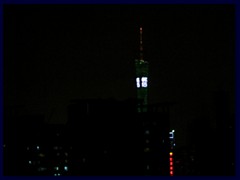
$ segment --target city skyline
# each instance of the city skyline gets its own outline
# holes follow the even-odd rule
[[[66,122],[67,115],[63,116],[64,107],[71,99],[80,98],[109,98],[124,99],[136,97],[135,69],[134,62],[139,56],[139,27],[143,27],[144,60],[149,61],[149,103],[164,102],[175,102],[171,115],[171,126],[181,134],[185,131],[189,122],[206,117],[204,121],[209,121],[210,126],[214,126],[213,97],[215,92],[220,91],[228,93],[229,107],[230,112],[234,115],[234,100],[235,96],[234,87],[235,76],[234,63],[234,7],[230,5],[73,5],[20,5],[7,5],[4,10],[5,53],[4,58],[4,97],[6,106],[25,106],[29,113],[44,113],[47,117],[54,108],[55,115],[51,122],[60,123]],[[183,144],[185,135],[181,135],[179,142]]]

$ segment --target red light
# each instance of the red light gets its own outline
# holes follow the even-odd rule
[[[170,162],[170,166],[173,166],[173,162]]]
[[[170,162],[174,161],[173,160],[173,158],[169,158]]]
[[[173,175],[173,171],[170,171],[170,175]]]
[[[170,168],[171,172],[173,169],[172,165]]]

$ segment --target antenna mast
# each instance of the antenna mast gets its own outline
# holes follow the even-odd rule
[[[142,36],[143,30],[141,26],[140,29],[140,60],[143,60],[143,43]]]

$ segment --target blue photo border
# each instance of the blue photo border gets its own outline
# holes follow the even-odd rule
[[[65,178],[88,179],[130,179],[134,178],[138,179],[142,178],[153,179],[184,178],[204,179],[208,178],[213,179],[211,178],[224,179],[238,179],[240,174],[238,169],[240,169],[239,166],[240,159],[239,154],[240,150],[239,145],[239,133],[238,128],[240,128],[240,122],[239,124],[240,114],[239,112],[240,108],[240,94],[239,96],[240,89],[239,84],[240,86],[240,81],[238,77],[240,76],[240,59],[239,61],[240,55],[240,0],[0,0],[0,31],[1,29],[0,38],[0,65],[1,63],[0,78],[1,82],[0,84],[1,88],[2,96],[0,96],[0,100],[1,130],[1,137],[0,139],[1,145],[3,148],[3,98],[4,98],[3,91],[3,37],[4,39],[3,30],[3,8],[4,4],[231,4],[235,5],[236,15],[235,17],[236,27],[235,31],[236,35],[235,58],[236,78],[235,76],[236,84],[236,96],[235,94],[236,100],[235,102],[236,104],[235,108],[236,112],[236,127],[235,125],[236,131],[236,176],[214,176],[210,177],[206,176],[193,176],[183,177],[179,176],[173,177],[141,177],[135,176],[131,177],[119,176],[98,177],[94,176],[84,177],[51,177],[30,177],[8,176],[3,176],[3,149],[1,148],[1,153],[0,157],[1,161],[0,173],[1,179],[17,179],[22,178],[26,179],[31,178],[42,178],[46,179],[59,178]],[[221,156],[218,160],[221,161]],[[208,153],[214,153],[213,151]]]

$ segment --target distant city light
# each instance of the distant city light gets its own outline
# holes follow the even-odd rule
[[[64,170],[67,171],[68,171],[68,166],[64,166]]]
[[[40,147],[39,146],[35,147],[37,148],[38,151]]]
[[[32,161],[29,161],[29,164],[32,164]]]
[[[173,154],[172,152],[169,153],[171,157]]]

